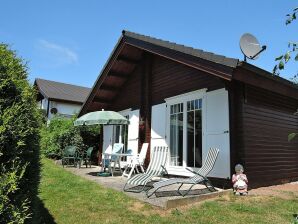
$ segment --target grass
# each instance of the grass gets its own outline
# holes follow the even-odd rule
[[[201,223],[289,223],[293,222],[292,214],[298,212],[298,199],[287,200],[271,197],[235,197],[232,195],[220,197],[218,199],[182,208],[165,211],[155,208],[131,198],[120,192],[102,187],[95,183],[84,179],[73,174],[54,164],[51,160],[43,159],[42,177],[39,196],[45,208],[40,215],[45,223],[87,223],[85,224],[97,223]]]

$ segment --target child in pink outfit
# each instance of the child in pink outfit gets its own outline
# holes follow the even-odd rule
[[[248,194],[247,187],[248,180],[246,176],[243,172],[244,172],[243,166],[239,164],[238,163],[235,167],[235,170],[236,174],[233,174],[232,179],[234,194],[237,195],[246,195]]]

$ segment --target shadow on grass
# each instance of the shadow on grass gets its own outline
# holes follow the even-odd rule
[[[56,223],[53,217],[49,212],[47,208],[45,206],[42,200],[41,201],[39,197],[37,197],[36,202],[36,207],[34,216],[32,218],[31,223],[45,224],[56,224]]]

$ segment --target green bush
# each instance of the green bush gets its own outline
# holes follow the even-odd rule
[[[102,126],[96,125],[92,126],[80,126],[79,128],[80,134],[83,139],[83,143],[88,147],[93,147],[94,149],[94,150],[91,156],[91,160],[96,164],[98,163],[98,151],[100,143],[100,139],[101,127]]]
[[[82,138],[79,135],[78,131],[74,128],[73,123],[74,119],[69,119],[57,116],[52,119],[48,124],[44,125],[42,129],[41,130],[41,147],[42,153],[44,153],[47,157],[60,156],[61,152],[61,151],[65,146],[70,145],[75,145],[79,147],[80,148],[84,147]]]
[[[76,118],[69,119],[67,118],[57,116],[52,119],[48,125],[44,125],[41,131],[41,149],[45,156],[51,158],[56,158],[61,156],[61,152],[66,146],[73,145],[77,147],[83,153],[88,147],[97,145],[99,141],[99,127],[76,127],[72,124]]]
[[[39,160],[39,129],[41,116],[36,106],[36,101],[34,88],[29,85],[27,78],[27,68],[22,59],[18,58],[15,52],[10,50],[8,46],[4,44],[0,44],[0,175],[0,223],[23,223],[30,217],[34,217],[34,211],[36,206],[40,167]]]
[[[84,145],[88,146],[89,147],[93,147],[96,149],[100,148],[99,147],[100,141],[100,126],[98,125],[95,125],[91,126],[81,126],[77,128],[79,128],[80,136],[82,137]]]

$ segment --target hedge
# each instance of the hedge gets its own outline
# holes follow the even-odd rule
[[[6,44],[0,44],[0,175],[0,223],[19,223],[30,222],[37,223],[34,215],[36,207],[40,168],[39,157],[39,140],[40,114],[36,105],[36,96],[34,88],[30,85],[27,79],[28,73],[26,63],[20,58]]]

